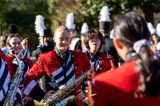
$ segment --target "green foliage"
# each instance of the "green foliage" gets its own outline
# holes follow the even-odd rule
[[[34,47],[35,48],[38,43],[38,36],[35,32],[34,28],[35,24],[34,25],[36,15],[40,14],[44,16],[45,18],[45,25],[48,27],[52,26],[50,25],[52,24],[50,19],[49,18],[50,16],[48,11],[48,7],[49,7],[47,2],[45,1],[47,0],[3,0],[3,5],[1,2],[0,5],[1,9],[0,12],[0,25],[1,25],[3,30],[3,34],[8,34],[8,28],[9,24],[14,23],[17,25],[18,29],[18,31],[22,37],[27,37],[33,41],[31,42],[30,43],[31,47]],[[32,49],[34,48],[30,48]]]
[[[88,22],[90,26],[98,28],[99,13],[101,8],[106,5],[107,6],[109,7],[112,19],[114,22],[113,17],[116,15],[121,13],[125,13],[125,12],[133,10],[136,11],[143,11],[141,12],[145,15],[145,19],[146,17],[147,21],[149,21],[153,22],[153,13],[155,12],[159,12],[160,10],[160,0],[77,0],[78,3],[82,10],[82,14],[83,16],[82,21]],[[146,14],[148,13],[149,15]],[[93,21],[90,21],[91,20]]]
[[[80,19],[82,20],[78,20],[76,21],[81,21],[81,26],[82,24],[82,22],[87,22],[89,26],[96,27],[98,26],[98,19],[99,21],[98,16],[99,12],[101,8],[104,4],[104,2],[102,2],[99,0],[77,0],[78,3],[79,1],[79,5],[81,8],[81,12],[82,10],[81,14],[82,14]],[[77,16],[79,16],[80,17],[78,13]]]
[[[57,27],[59,23],[65,25],[65,22],[66,16],[69,12],[73,12],[75,17],[75,23],[79,32],[81,28],[83,22],[87,22],[91,28],[98,28],[99,24],[99,16],[101,8],[105,5],[109,7],[111,15],[112,22],[114,21],[114,17],[118,14],[133,10],[136,11],[141,11],[138,13],[144,14],[145,17],[147,21],[153,21],[153,13],[159,12],[160,10],[160,0],[1,0],[0,5],[0,25],[2,26],[3,32],[3,33],[8,34],[8,28],[9,24],[13,23],[17,24],[18,28],[18,32],[24,37],[28,37],[31,41],[31,47],[35,47],[38,43],[38,36],[35,32],[34,27],[34,23],[36,15],[40,14],[44,16],[45,18],[45,25],[50,28],[51,28],[52,32]]]

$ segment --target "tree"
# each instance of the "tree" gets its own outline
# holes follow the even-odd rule
[[[1,6],[0,15],[0,23],[2,27],[4,33],[8,34],[8,28],[9,24],[14,23],[18,26],[18,31],[22,37],[27,37],[33,41],[31,42],[30,43],[31,47],[34,47],[35,48],[38,43],[38,36],[35,32],[34,23],[36,15],[40,14],[44,16],[45,18],[45,23],[47,27],[50,27],[52,23],[51,22],[49,18],[49,14],[50,15],[48,11],[48,2],[47,4],[46,0],[2,0],[2,2],[0,2],[0,8]],[[3,1],[3,5],[2,3]],[[34,48],[30,48],[32,49]]]
[[[75,17],[75,20],[76,26],[79,30],[79,23],[82,18],[80,18],[81,16],[81,10],[79,6],[75,0],[62,0],[64,1],[58,0],[48,0],[49,7],[49,11],[50,13],[54,13],[55,11],[55,14],[50,17],[52,21],[53,28],[54,30],[56,26],[57,27],[59,24],[64,25],[65,25],[66,17],[68,13],[73,12]]]
[[[97,27],[99,18],[98,20],[100,10],[102,7],[103,6],[107,5],[110,9],[111,14],[112,18],[116,15],[122,13],[124,13],[128,11],[135,10],[133,11],[138,11],[142,14],[144,14],[145,20],[149,22],[153,22],[153,17],[155,12],[159,12],[160,10],[160,0],[77,0],[82,10],[82,13],[84,17],[83,20],[89,22],[90,26]],[[88,21],[91,20],[93,21]]]
[[[147,21],[153,22],[153,14],[160,11],[160,0],[62,0],[64,1],[56,0],[1,0],[0,5],[0,25],[1,27],[2,25],[3,33],[8,33],[8,28],[9,24],[14,23],[18,25],[18,30],[22,36],[27,37],[32,39],[31,45],[34,47],[38,44],[38,36],[35,32],[34,30],[34,26],[35,16],[39,14],[43,15],[45,18],[45,23],[47,27],[51,28],[52,32],[59,25],[57,24],[61,24],[65,25],[65,22],[66,16],[69,12],[73,12],[75,17],[75,23],[77,27],[78,31],[80,31],[81,26],[83,22],[88,22],[89,26],[93,28],[98,27],[99,19],[99,13],[102,7],[106,5],[109,7],[111,14],[112,21],[114,21],[114,18],[117,14],[124,13],[131,10],[137,11],[145,17]]]

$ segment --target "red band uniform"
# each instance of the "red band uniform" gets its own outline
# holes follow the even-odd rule
[[[6,56],[0,49],[0,105],[3,105],[5,98],[6,95],[9,88],[11,81],[11,77],[12,79],[13,75],[15,72],[17,66],[12,63],[8,60],[10,60],[10,57]]]
[[[93,82],[96,93],[95,100],[96,100],[94,106],[133,106],[160,106],[160,99],[159,97],[155,98],[149,97],[145,95],[143,95],[143,98],[135,98],[134,95],[138,87],[140,78],[140,73],[135,69],[136,65],[135,61],[131,61],[127,63],[122,65],[122,66],[115,69],[114,70],[105,72],[100,74],[95,77]]]
[[[57,83],[59,85],[58,87],[62,86],[63,85],[65,86],[73,82],[77,78],[82,75],[82,70],[89,70],[90,68],[90,64],[86,54],[83,53],[78,51],[72,51],[68,50],[64,59],[59,56],[59,54],[57,50],[55,48],[55,51],[51,51],[40,55],[40,56],[35,64],[30,70],[28,74],[26,76],[24,80],[24,85],[25,83],[26,88],[24,91],[24,93],[30,96],[35,99],[40,101],[43,97],[45,94],[45,92],[40,89],[37,82],[36,81],[40,79],[43,75],[45,75],[47,80],[46,83],[53,82]],[[82,105],[83,104],[81,101],[77,100],[76,101],[78,106]],[[54,88],[50,87],[48,87],[47,91],[51,89],[54,90]],[[62,61],[60,60],[62,59]],[[63,61],[63,63],[61,62]]]

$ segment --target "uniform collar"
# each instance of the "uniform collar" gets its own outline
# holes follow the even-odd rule
[[[65,53],[61,53],[55,46],[55,52],[58,57],[59,58],[63,60],[69,55],[69,51],[68,49]]]
[[[91,54],[92,53],[88,50],[87,52],[88,56],[91,61],[97,60],[100,56],[100,52],[98,51],[95,55]]]

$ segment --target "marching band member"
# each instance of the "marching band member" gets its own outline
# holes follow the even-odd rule
[[[81,30],[81,35],[80,39],[81,43],[81,50],[82,52],[86,52],[87,50],[85,43],[84,39],[85,40],[86,39],[86,35],[89,29],[87,23],[83,23]]]
[[[9,51],[10,61],[16,64],[18,64],[15,57],[13,56],[13,52],[15,53],[22,62],[22,73],[23,71],[22,79],[25,77],[29,70],[32,66],[33,64],[31,60],[23,55],[22,51],[23,49],[21,43],[21,39],[18,35],[14,36],[16,35],[12,35],[8,36],[6,44],[6,48],[7,47]],[[24,85],[21,80],[19,87],[21,91],[24,87]],[[30,106],[34,105],[33,101],[29,102],[24,106],[28,106],[26,105]],[[19,94],[21,94],[20,92]]]
[[[32,55],[36,57],[35,61],[36,60],[37,60],[40,54],[50,51],[54,49],[54,46],[52,38],[52,34],[50,29],[45,27],[44,20],[45,18],[41,15],[37,15],[35,21],[35,29],[36,33],[39,35],[39,45],[38,45],[36,50],[34,50],[32,54],[34,54]],[[40,85],[42,89],[46,92],[46,88],[45,77],[44,75],[40,80]]]
[[[71,41],[71,37],[68,30],[63,26],[59,26],[55,31],[53,39],[55,43],[55,50],[45,53],[40,55],[37,61],[30,70],[28,74],[26,76],[24,80],[24,84],[26,85],[26,89],[24,91],[25,94],[30,96],[39,101],[42,99],[47,100],[47,99],[53,92],[49,90],[51,90],[56,91],[62,87],[64,87],[71,83],[75,81],[75,79],[80,77],[82,74],[82,70],[84,70],[85,71],[90,69],[90,64],[87,58],[87,56],[86,54],[79,51],[75,51],[69,50],[69,46]],[[41,90],[36,81],[40,79],[44,74],[46,78],[46,86],[48,92],[45,96],[45,92]],[[76,100],[76,104],[79,106],[83,105],[82,101],[78,99],[82,99],[81,93],[79,90],[75,90],[74,92],[77,96]]]
[[[89,104],[92,104],[93,105],[92,95],[94,95],[94,91],[93,91],[91,82],[93,77],[98,74],[102,72],[110,70],[114,68],[114,66],[113,57],[112,57],[105,53],[100,52],[101,47],[104,42],[104,38],[102,34],[97,30],[93,29],[90,29],[87,33],[85,39],[84,39],[87,49],[88,49],[87,54],[93,69],[91,73],[88,77],[87,88],[87,92],[86,92],[88,99]]]
[[[94,71],[96,75],[97,74],[101,72],[109,70],[113,68],[112,66],[114,63],[113,57],[110,56],[105,53],[100,52],[100,50],[104,42],[104,40],[103,36],[98,30],[92,29],[90,30],[89,30],[86,36],[85,42],[87,49],[88,49],[87,54],[92,66],[94,67]],[[110,62],[112,61],[113,63]]]
[[[0,49],[0,105],[2,106],[5,100],[6,95],[11,83],[11,79],[13,76],[15,72],[17,65],[15,65],[11,62],[9,61],[10,59],[10,57],[6,56]]]
[[[36,58],[37,60],[39,56],[39,55],[46,52],[50,51],[54,49],[54,45],[51,36],[52,38],[52,34],[49,28],[46,28],[44,24],[44,20],[45,18],[41,15],[37,15],[36,17],[35,24],[35,28],[36,32],[39,36],[38,40],[39,38],[39,45],[38,45],[36,50],[32,52],[34,53],[33,54]]]
[[[9,50],[9,54],[11,57],[11,61],[14,61],[15,57],[14,59],[14,56],[12,56],[13,53],[11,52],[15,52],[16,55],[20,57],[18,58],[23,61],[23,70],[24,68],[23,73],[23,77],[25,77],[27,73],[32,66],[33,65],[32,61],[28,58],[27,59],[24,55],[23,57],[22,50],[23,49],[21,43],[21,38],[18,36],[10,35],[12,36],[9,36],[7,40],[6,45]],[[21,88],[23,88],[22,86]]]
[[[8,54],[8,49],[6,47],[7,35],[1,35],[0,38],[0,49],[6,54]]]
[[[76,25],[74,23],[74,14],[73,13],[69,13],[68,15],[67,13],[66,22],[66,27],[68,28],[72,39],[71,38],[71,43],[69,49],[72,50],[81,50],[80,38],[78,36],[77,38]]]
[[[16,24],[10,24],[8,29],[9,31],[9,37],[11,35],[15,35],[16,36],[20,34],[18,32],[17,29],[18,31],[17,26]]]
[[[154,54],[156,54],[156,44],[157,46],[159,36],[157,36],[156,31],[156,30],[153,26],[151,22],[148,22],[147,25],[150,32],[152,36],[150,37],[151,49]]]
[[[158,61],[154,59],[149,46],[149,41],[150,33],[148,29],[147,25],[144,19],[139,15],[133,12],[129,12],[118,17],[115,23],[114,28],[114,42],[117,52],[126,63],[125,63],[119,67],[112,70],[113,71],[108,71],[100,74],[95,77],[93,82],[96,94],[95,98],[95,102],[94,106],[143,106],[159,106],[160,104],[160,65]]]
[[[23,48],[23,52],[22,52],[24,56],[25,57],[30,58],[30,54],[29,45],[28,38],[24,38],[21,42],[21,44]]]
[[[101,51],[107,53],[112,56],[113,56],[115,61],[114,62],[115,66],[118,66],[118,60],[119,60],[117,52],[113,43],[113,41],[110,37],[111,25],[111,20],[109,14],[110,16],[109,8],[106,6],[102,7],[102,8],[100,12],[100,16],[99,27],[99,31],[101,32],[105,39],[105,41],[104,45],[102,45]]]

